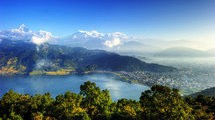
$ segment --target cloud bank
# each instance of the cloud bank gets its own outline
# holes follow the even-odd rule
[[[0,39],[18,40],[20,40],[28,42],[32,42],[38,45],[43,44],[41,43],[49,42],[51,40],[56,38],[56,37],[52,35],[52,33],[45,31],[41,30],[38,32],[34,32],[26,27],[23,23],[19,28],[7,30],[0,31]]]
[[[38,45],[42,44],[43,43],[47,42],[55,38],[52,34],[52,33],[45,31],[40,30],[40,31],[33,35],[31,39],[32,42]]]
[[[104,45],[105,45],[111,48],[117,46],[118,46],[122,44],[127,41],[129,37],[127,35],[120,32],[116,32],[114,33],[108,33],[107,36],[107,40],[105,40]]]

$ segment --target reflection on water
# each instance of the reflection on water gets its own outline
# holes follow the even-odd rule
[[[150,88],[144,85],[132,84],[120,81],[120,78],[114,75],[108,74],[93,74],[89,75],[84,75],[80,76],[76,75],[62,76],[27,76],[23,77],[19,76],[20,77],[1,77],[0,80],[0,97],[10,89],[12,89],[17,92],[19,93],[28,94],[42,94],[48,92],[50,92],[54,98],[57,94],[62,94],[69,90],[76,93],[80,93],[79,92],[80,85],[89,80],[96,83],[101,89],[108,89],[110,92],[113,99],[114,100],[120,99],[121,98],[134,99],[138,100],[142,92]]]

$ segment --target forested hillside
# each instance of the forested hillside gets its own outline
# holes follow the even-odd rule
[[[196,93],[191,94],[190,96],[195,97],[199,95],[211,96],[215,96],[215,87],[211,87],[211,88],[206,89]]]
[[[60,45],[43,44],[38,46],[30,42],[23,41],[19,40],[15,41],[7,40],[2,40],[0,46],[0,75],[9,75],[24,74],[29,75],[27,74],[34,75],[39,74],[58,75],[62,75],[69,74],[75,72],[81,72],[98,70],[107,71],[139,71],[162,72],[166,72],[175,71],[176,69],[172,67],[164,66],[156,64],[152,64],[146,63],[136,58],[128,56],[122,56],[118,54],[101,50],[90,50],[83,48],[77,47],[71,48],[73,47],[59,46]]]

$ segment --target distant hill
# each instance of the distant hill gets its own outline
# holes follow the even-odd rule
[[[190,96],[194,97],[200,95],[211,96],[215,96],[215,87],[211,87],[213,88],[209,88],[196,93],[189,95]]]
[[[190,48],[182,47],[175,47],[173,48],[169,48],[160,52],[155,54],[155,56],[171,57],[198,57],[209,56],[209,54],[207,52],[203,51]]]
[[[208,54],[208,55],[215,56],[215,48],[211,49],[210,49],[206,51]]]
[[[53,74],[65,74],[76,71],[76,72],[91,71],[95,70],[116,71],[142,71],[161,72],[165,72],[177,70],[175,68],[156,64],[149,64],[142,61],[136,58],[128,56],[122,56],[118,54],[101,50],[89,50],[84,48],[76,47],[70,47],[55,45],[45,44],[38,46],[30,42],[18,41],[2,40],[0,44],[0,74],[38,74],[42,73]]]

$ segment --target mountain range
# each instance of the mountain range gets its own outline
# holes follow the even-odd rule
[[[170,40],[172,41],[165,40],[136,37],[129,36],[121,32],[103,33],[94,30],[88,31],[80,30],[71,34],[71,35],[63,37],[59,37],[54,35],[50,32],[42,30],[38,31],[33,31],[27,27],[23,24],[18,28],[6,30],[0,30],[0,41],[6,39],[16,41],[20,40],[22,41],[31,42],[38,45],[45,43],[68,46],[71,47],[83,47],[89,49],[99,49],[114,52],[121,54],[130,55],[135,55],[152,57],[152,55],[156,56],[167,57],[208,57],[215,56],[215,48],[204,51],[201,50],[189,48],[197,44],[193,42],[188,40]]]
[[[173,48],[169,48],[164,50],[160,52],[155,53],[154,55],[160,57],[211,57],[215,56],[215,49],[211,49],[204,51],[190,48],[186,47],[171,47]]]
[[[175,68],[167,66],[157,65],[159,64],[146,63],[136,58],[128,56],[123,56],[115,53],[109,52],[102,50],[89,50],[84,48],[78,47],[72,47],[57,45],[52,45],[47,43],[39,45],[37,45],[31,42],[27,41],[18,40],[18,41],[3,39],[0,43],[0,75],[27,74],[51,74],[49,75],[58,74],[68,74],[74,72],[82,72],[99,70],[100,71],[139,71],[162,72],[167,72],[176,70]]]

